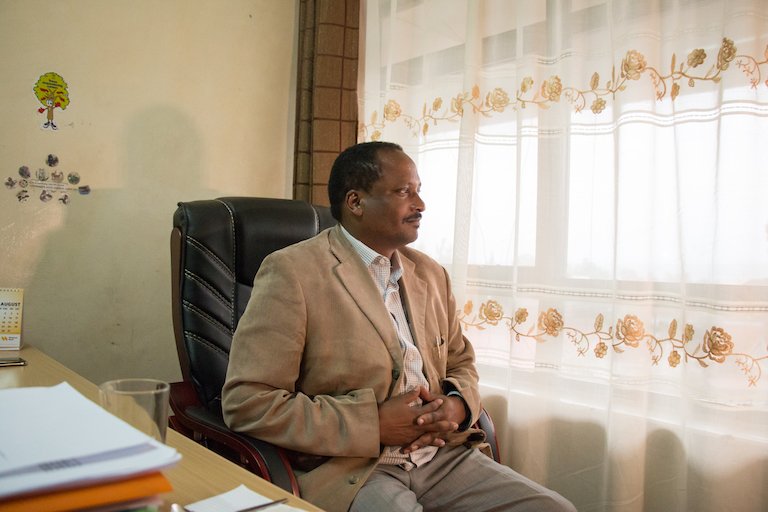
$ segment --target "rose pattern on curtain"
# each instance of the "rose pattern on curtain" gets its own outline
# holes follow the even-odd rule
[[[764,158],[768,129],[768,4],[755,0],[669,0],[646,2],[631,0],[367,0],[362,3],[358,140],[386,140],[401,144],[418,165],[426,207],[416,247],[439,260],[448,270],[457,297],[459,322],[475,348],[484,403],[497,425],[504,463],[570,498],[580,511],[751,511],[768,507],[764,486],[768,473],[768,380],[763,371],[768,360],[768,179]]]
[[[589,109],[596,114],[603,112],[609,100],[628,88],[630,81],[638,81],[646,73],[652,82],[656,100],[663,100],[668,91],[673,102],[679,95],[682,81],[692,88],[698,83],[710,81],[716,84],[720,82],[722,73],[728,70],[731,62],[744,73],[752,89],[762,85],[768,86],[768,79],[763,81],[761,67],[768,63],[768,45],[760,59],[750,55],[738,55],[733,40],[724,37],[715,61],[704,75],[693,74],[694,69],[705,64],[707,57],[706,51],[700,47],[689,52],[685,62],[677,63],[676,54],[672,54],[669,73],[663,74],[655,67],[649,66],[644,55],[636,50],[630,50],[621,61],[617,77],[615,65],[604,87],[600,87],[601,75],[595,70],[589,81],[589,88],[583,89],[573,86],[565,86],[559,76],[555,75],[545,80],[536,89],[534,79],[529,76],[524,77],[513,99],[503,87],[497,87],[483,95],[476,84],[471,91],[464,91],[451,98],[448,105],[441,96],[434,98],[429,106],[425,101],[420,115],[406,113],[395,99],[389,99],[384,106],[382,116],[376,109],[372,112],[368,123],[360,125],[359,138],[363,140],[380,140],[386,124],[401,121],[412,130],[414,135],[420,134],[427,136],[431,125],[446,121],[456,121],[468,112],[488,117],[503,112],[508,108],[515,110],[533,106],[545,109],[565,98],[572,105],[575,112],[580,112],[590,103]]]

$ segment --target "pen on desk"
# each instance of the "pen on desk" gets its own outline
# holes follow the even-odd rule
[[[263,510],[270,507],[284,503],[289,499],[287,498],[283,498],[268,502],[258,505],[237,510],[234,512],[251,512],[259,510]],[[189,508],[173,503],[171,506],[171,512],[191,512]]]
[[[283,498],[258,505],[238,510],[235,512],[251,512],[268,508],[272,506],[281,504],[286,502],[289,498]]]

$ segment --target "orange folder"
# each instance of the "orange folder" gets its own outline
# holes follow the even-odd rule
[[[63,512],[129,501],[152,496],[172,490],[172,486],[162,473],[155,472],[126,479],[80,487],[38,494],[32,494],[15,498],[11,498],[7,501],[0,500],[0,512]]]

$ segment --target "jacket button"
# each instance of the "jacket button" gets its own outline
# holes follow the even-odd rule
[[[359,477],[357,476],[351,476],[348,481],[349,481],[350,484],[354,485],[358,483],[359,481]]]

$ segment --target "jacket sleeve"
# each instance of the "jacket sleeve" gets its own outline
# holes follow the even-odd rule
[[[469,425],[473,424],[478,420],[480,409],[480,398],[478,386],[478,376],[475,364],[475,355],[473,347],[467,338],[463,335],[458,316],[455,298],[452,292],[450,279],[447,273],[443,268],[445,283],[445,295],[448,335],[447,343],[446,376],[442,386],[444,391],[448,383],[461,393],[462,397],[472,413]]]
[[[313,396],[303,393],[299,386],[304,360],[307,324],[307,292],[295,270],[301,262],[293,261],[277,252],[265,259],[255,279],[252,295],[233,337],[226,380],[222,392],[222,407],[225,421],[231,428],[286,448],[316,455],[374,457],[379,455],[379,430],[377,401],[372,389],[356,389],[337,396],[320,394]]]

